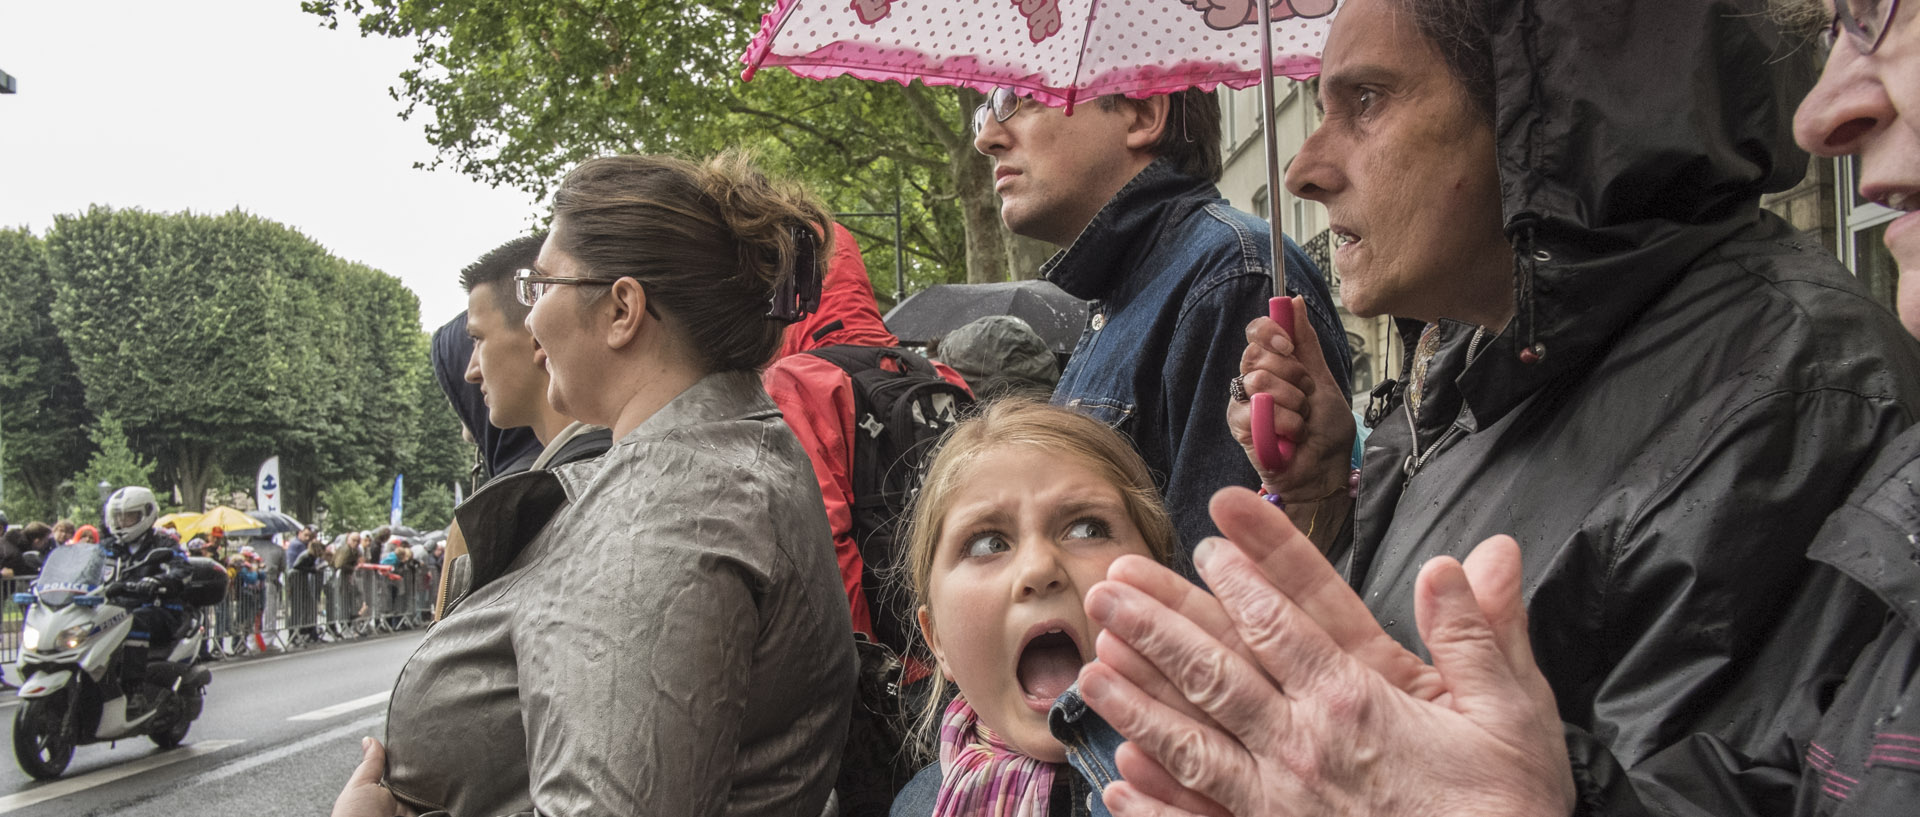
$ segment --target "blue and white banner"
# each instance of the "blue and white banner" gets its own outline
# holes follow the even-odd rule
[[[256,482],[256,507],[262,511],[280,512],[282,507],[281,497],[282,491],[278,456],[272,456],[262,463],[257,473]]]
[[[403,506],[402,494],[403,474],[397,474],[393,484],[390,512],[389,526],[401,526]]]

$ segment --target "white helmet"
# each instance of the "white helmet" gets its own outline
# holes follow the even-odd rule
[[[153,493],[145,487],[129,486],[116,491],[108,500],[105,507],[106,520],[110,531],[119,541],[126,542],[148,533],[159,514],[159,507]]]

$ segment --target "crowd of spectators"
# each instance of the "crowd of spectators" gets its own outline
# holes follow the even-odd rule
[[[218,526],[179,543],[177,531],[165,526],[156,529],[188,556],[211,560],[224,567],[229,577],[226,601],[199,611],[208,630],[201,656],[205,660],[272,651],[424,624],[444,553],[445,539],[435,534],[394,535],[389,527],[343,533],[328,540],[311,524],[293,532],[261,536],[242,531],[230,534]],[[10,659],[22,613],[10,600],[13,592],[25,590],[52,549],[61,545],[100,542],[99,528],[62,519],[51,525],[41,522],[6,527],[0,542],[0,580],[14,580],[5,586],[6,633],[0,635],[0,658]]]

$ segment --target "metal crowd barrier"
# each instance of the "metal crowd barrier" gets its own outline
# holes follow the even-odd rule
[[[13,602],[15,594],[25,592],[34,577],[12,577],[0,579],[0,663],[14,663],[19,657],[21,632],[25,619],[25,606]]]
[[[400,567],[364,565],[348,570],[261,572],[251,582],[242,576],[231,577],[223,603],[201,609],[199,614],[208,631],[203,660],[254,652],[290,649],[316,643],[426,627],[430,623],[439,579],[437,570],[410,564]],[[0,578],[0,664],[18,661],[25,608],[13,601],[14,594],[26,592],[34,577]]]
[[[262,573],[257,581],[248,582],[243,576],[230,580],[226,602],[208,611],[211,648],[218,654],[231,655],[425,627],[430,621],[438,583],[438,571],[410,564],[401,566],[362,565],[348,570],[325,569],[318,572],[291,570],[281,573]]]

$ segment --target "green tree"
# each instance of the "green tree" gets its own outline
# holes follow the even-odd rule
[[[739,58],[771,4],[707,0],[457,0],[424,4],[395,0],[303,0],[302,7],[336,28],[344,14],[354,17],[361,35],[403,38],[416,43],[415,66],[401,74],[393,95],[406,103],[405,118],[430,109],[427,136],[443,163],[487,183],[512,185],[541,198],[566,169],[591,156],[617,152],[709,154],[723,147],[755,147],[768,169],[798,178],[822,194],[837,212],[891,210],[897,192],[904,202],[910,287],[938,281],[997,281],[1038,272],[1033,245],[1012,240],[999,221],[988,160],[972,149],[967,122],[981,96],[977,92],[843,78],[820,83],[771,69],[742,84]],[[878,292],[893,292],[892,226],[879,219],[846,219],[861,240]]]
[[[222,215],[160,214],[95,206],[83,215],[58,217],[46,240],[54,278],[53,316],[70,351],[90,409],[120,417],[134,449],[154,455],[161,474],[178,486],[188,509],[197,510],[217,468],[251,474],[261,458],[284,446],[319,449],[359,428],[376,430],[392,422],[399,426],[390,436],[371,431],[352,441],[372,448],[408,440],[411,413],[348,415],[347,428],[336,428],[339,415],[313,412],[314,407],[329,408],[328,389],[359,378],[359,358],[339,356],[356,333],[344,318],[338,321],[341,339],[319,338],[311,343],[276,342],[276,317],[344,295],[339,261],[295,230],[236,210]],[[391,354],[376,348],[367,358]]]
[[[85,431],[92,421],[74,365],[57,332],[52,313],[54,291],[44,243],[25,229],[0,230],[0,304],[5,304],[6,318],[0,321],[0,385],[0,477],[5,481],[4,506],[19,519],[52,519],[60,505],[59,486],[94,450]]]
[[[98,486],[104,483],[112,490],[134,485],[153,489],[154,462],[131,450],[123,425],[112,413],[101,413],[88,435],[96,450],[84,468],[69,481],[69,514],[72,518],[90,520],[99,518],[100,509],[97,505]],[[165,496],[165,491],[155,490],[156,496]]]
[[[390,478],[410,465],[419,444],[422,403],[417,382],[429,369],[427,336],[421,332],[417,297],[396,279],[362,264],[344,264],[345,286],[340,296],[349,305],[347,353],[361,370],[343,388],[351,412],[372,422],[347,426],[336,439],[349,469],[343,476]]]
[[[377,477],[337,481],[319,491],[318,505],[328,530],[337,531],[371,529],[385,523],[388,518],[388,495],[380,490],[380,481]]]

